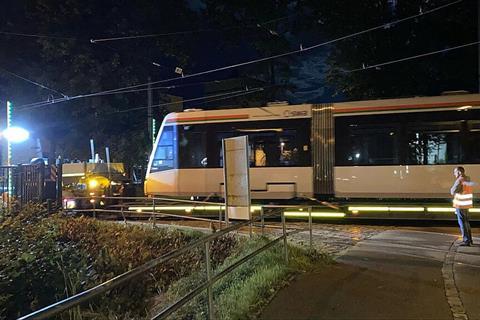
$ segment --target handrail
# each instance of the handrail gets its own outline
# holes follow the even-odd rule
[[[17,320],[38,319],[44,319],[58,314],[79,304],[89,300],[98,295],[114,288],[158,265],[173,259],[190,250],[198,247],[231,232],[252,224],[261,219],[262,223],[265,216],[262,209],[262,215],[250,220],[240,222],[194,241],[193,242],[145,263],[144,264],[104,282],[94,287],[43,308],[21,317]],[[210,279],[207,283],[208,287],[226,274],[257,254],[259,254],[258,249],[255,255],[250,254],[238,261]],[[287,233],[285,226],[285,217],[282,210],[283,235],[277,239],[273,240],[267,245],[261,248],[262,251],[268,249],[275,243],[283,239],[286,246],[287,234],[301,232],[297,230]],[[195,289],[193,293],[188,294],[189,299],[167,314],[173,312],[198,294],[204,287]],[[311,207],[303,206],[282,206],[290,208],[294,207],[299,208],[308,208],[311,213]],[[287,248],[285,247],[285,258],[287,258]],[[265,206],[268,207],[276,207],[280,208],[281,206]],[[311,222],[309,225],[311,233]],[[169,308],[164,310],[170,310]]]
[[[110,290],[156,266],[169,260],[177,257],[184,253],[205,243],[220,237],[229,232],[234,231],[248,225],[254,221],[248,220],[231,226],[214,233],[201,238],[181,248],[175,250],[152,260],[136,268],[115,277],[101,284],[70,297],[21,317],[17,320],[36,319],[44,319],[55,315],[81,303],[89,300],[97,295]]]
[[[217,274],[209,281],[207,281],[198,286],[175,303],[165,308],[158,314],[151,319],[163,319],[180,308],[194,298],[199,294],[205,289],[213,284],[224,276],[231,272],[244,263],[276,244],[286,237],[288,235],[294,234],[300,232],[296,230],[279,237],[271,241],[265,245],[244,257],[239,260],[223,270]]]
[[[145,200],[150,201],[154,200],[167,201],[173,202],[188,203],[202,205],[208,204],[209,205],[225,205],[224,202],[217,202],[201,201],[182,199],[173,198],[159,197],[126,197],[106,196],[73,196],[69,197],[65,197],[65,198],[72,199],[104,199],[127,200]]]

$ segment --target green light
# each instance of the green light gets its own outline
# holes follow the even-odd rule
[[[10,129],[12,120],[13,104],[9,101],[7,101],[6,106],[7,110],[6,111],[7,115],[6,116],[6,126],[7,130]],[[10,166],[12,161],[12,148],[10,139],[7,139],[7,165]],[[10,197],[13,193],[13,186],[12,179],[13,179],[11,170],[8,170],[8,194]]]
[[[152,144],[153,146],[155,142],[156,128],[156,120],[154,119],[152,119],[152,134],[151,141],[152,139]]]

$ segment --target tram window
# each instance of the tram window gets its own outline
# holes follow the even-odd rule
[[[186,125],[184,126],[179,126],[178,131],[178,144],[179,166],[181,168],[202,168],[208,166],[206,136],[205,126],[199,125]]]
[[[470,121],[469,124],[469,130],[467,142],[468,150],[468,162],[471,163],[480,163],[480,149],[479,145],[480,137],[480,121]]]
[[[250,152],[250,158],[251,166],[257,167],[300,166],[305,164],[300,159],[300,152],[305,152],[309,150],[299,151],[302,146],[297,137],[297,131],[293,129],[285,129],[271,130],[265,129],[265,132],[257,132],[249,134]]]
[[[211,131],[215,132],[212,139],[208,139],[208,144],[215,143],[214,147],[209,148],[209,158],[215,156],[212,162],[221,167],[223,164],[223,155],[221,147],[221,141],[226,138],[239,136],[248,135],[249,145],[249,158],[251,167],[267,167],[306,166],[310,166],[309,129],[310,127],[306,120],[291,119],[293,120],[271,121],[253,121],[211,125]]]
[[[355,165],[387,165],[399,163],[399,128],[396,124],[378,123],[367,121],[361,121],[342,119],[344,121],[337,121],[336,126],[336,165],[344,166]]]
[[[162,171],[172,169],[174,168],[175,151],[174,144],[175,141],[174,136],[174,126],[164,126],[161,137],[156,150],[154,158],[152,163],[151,172]]]
[[[407,164],[429,165],[436,164],[455,164],[463,162],[464,158],[461,145],[460,122],[456,121],[450,122],[441,122],[419,123],[411,124],[407,126]]]

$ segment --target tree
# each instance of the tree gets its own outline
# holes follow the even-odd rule
[[[331,44],[328,56],[326,73],[328,81],[336,90],[336,94],[348,99],[364,99],[386,97],[397,97],[419,95],[437,95],[446,90],[457,90],[461,89],[476,92],[476,46],[471,47],[363,71],[353,72],[347,71],[381,63],[447,48],[477,40],[475,20],[472,16],[476,9],[476,3],[472,0],[463,2],[413,20],[387,26],[383,29],[370,32]],[[390,1],[386,0],[364,1],[347,0],[325,1],[302,0],[298,5],[307,16],[301,30],[309,29],[312,33],[318,31],[325,39],[333,39],[416,14],[441,6],[449,2],[444,0],[432,0]]]
[[[21,33],[49,35],[51,37],[23,37],[16,35],[0,35],[0,45],[11,49],[0,53],[0,65],[17,74],[55,90],[46,90],[0,71],[0,94],[14,101],[19,106],[35,101],[61,98],[60,92],[69,96],[74,96],[144,83],[150,75],[153,80],[174,76],[175,66],[191,64],[188,58],[191,54],[187,38],[156,38],[118,42],[113,44],[91,43],[89,39],[115,37],[125,35],[160,33],[175,30],[182,24],[194,28],[197,20],[197,13],[192,11],[185,2],[173,0],[159,2],[143,0],[133,2],[123,0],[119,1],[71,0],[59,1],[37,0],[24,0],[15,2],[5,10],[0,25],[0,30]],[[67,157],[86,159],[89,155],[88,140],[93,137],[99,146],[109,145],[114,159],[127,156],[129,162],[142,161],[149,148],[146,121],[146,112],[119,113],[124,109],[146,105],[146,92],[110,95],[70,100],[57,104],[47,104],[40,107],[18,107],[15,113],[17,117],[29,122],[48,147],[50,156],[61,154]],[[159,67],[152,65],[154,61],[165,66]]]

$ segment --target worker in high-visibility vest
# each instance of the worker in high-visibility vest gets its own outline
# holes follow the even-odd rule
[[[470,246],[473,244],[471,230],[468,217],[468,209],[473,207],[473,184],[468,176],[465,175],[465,169],[462,167],[456,167],[454,170],[454,175],[456,179],[450,191],[453,196],[453,204],[461,232],[462,233],[463,241],[459,246]]]

